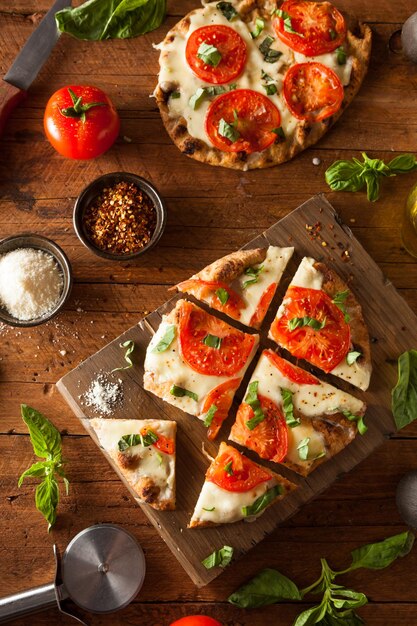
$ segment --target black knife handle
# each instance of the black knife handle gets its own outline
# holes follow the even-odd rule
[[[6,121],[13,110],[26,96],[26,92],[21,90],[9,83],[1,79],[0,82],[0,135],[2,134]]]

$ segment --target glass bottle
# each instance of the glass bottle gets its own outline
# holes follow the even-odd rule
[[[417,257],[417,182],[411,190],[406,202],[401,233],[402,242],[408,253],[416,257]]]

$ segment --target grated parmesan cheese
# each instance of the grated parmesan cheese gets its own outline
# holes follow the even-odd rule
[[[0,257],[0,303],[9,314],[20,320],[30,320],[41,317],[54,309],[59,300],[63,287],[63,278],[60,270],[52,255],[44,251],[31,248],[20,248],[7,253]]]
[[[95,380],[93,380],[87,392],[84,394],[85,404],[93,408],[101,414],[108,415],[112,413],[114,408],[116,408],[121,402],[123,395],[122,382],[120,379],[116,382],[109,382],[103,374],[99,374]]]

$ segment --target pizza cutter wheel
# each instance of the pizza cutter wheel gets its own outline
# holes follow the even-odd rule
[[[72,600],[78,607],[93,613],[111,613],[123,608],[133,600],[143,585],[146,567],[144,555],[141,547],[130,533],[120,527],[109,524],[98,524],[82,531],[71,540],[63,556],[61,565],[57,546],[53,546],[56,565],[56,574],[54,582],[0,599],[0,623],[4,623],[25,615],[57,606],[60,611],[72,617],[78,622],[87,626],[80,618],[63,605],[66,599]]]

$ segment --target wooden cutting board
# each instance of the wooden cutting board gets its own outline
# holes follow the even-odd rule
[[[215,443],[207,442],[205,426],[199,420],[166,403],[142,388],[143,365],[146,348],[164,313],[169,312],[179,296],[174,297],[58,381],[57,387],[95,442],[99,445],[88,419],[99,415],[83,404],[83,396],[99,372],[106,373],[123,364],[124,351],[119,345],[125,340],[135,340],[136,347],[133,357],[135,367],[111,375],[123,381],[123,403],[109,418],[160,418],[175,419],[178,424],[177,455],[177,509],[173,512],[158,512],[140,502],[122,476],[126,486],[196,585],[204,586],[224,571],[218,567],[207,571],[201,564],[201,560],[224,545],[233,546],[235,558],[242,556],[303,505],[323,491],[342,474],[352,469],[396,430],[390,409],[391,390],[396,381],[398,355],[417,343],[417,318],[409,307],[323,196],[315,196],[245,246],[249,248],[271,245],[295,246],[295,251],[263,325],[260,347],[277,347],[266,336],[269,325],[302,256],[307,255],[330,264],[352,288],[362,306],[372,341],[373,374],[369,391],[361,392],[337,379],[320,373],[320,377],[363,399],[368,405],[366,420],[369,432],[359,437],[337,456],[321,466],[305,479],[284,468],[277,470],[297,484],[299,488],[284,500],[270,508],[254,523],[240,522],[215,528],[189,530],[187,526],[203,482],[209,462],[202,452],[202,442],[213,457],[221,440],[226,440],[233,419],[229,418]],[[257,360],[256,356],[238,392],[231,412],[233,416]],[[102,450],[111,465],[117,470],[108,455]],[[249,456],[259,461],[255,454],[248,452]],[[278,466],[269,464],[276,471]]]

